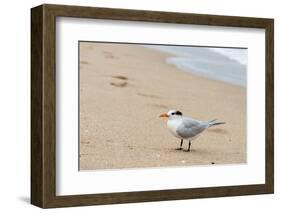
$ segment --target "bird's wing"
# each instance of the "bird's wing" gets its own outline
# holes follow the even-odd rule
[[[181,126],[180,124],[176,131],[178,135],[184,138],[190,138],[194,137],[204,131],[207,127],[207,125],[203,122],[198,121],[193,119],[187,118],[183,118],[182,121]]]

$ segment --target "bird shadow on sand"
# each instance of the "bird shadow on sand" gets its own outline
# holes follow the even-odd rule
[[[197,148],[196,150],[196,148],[192,149],[188,152],[187,149],[184,148],[183,150],[178,150],[175,148],[171,148],[167,151],[170,153],[175,153],[184,155],[188,155],[189,153],[189,155],[200,154],[200,155],[202,154],[209,153],[208,150],[200,149]]]
[[[211,128],[206,131],[220,134],[228,134],[228,131],[224,129],[220,128],[212,128],[214,129]]]

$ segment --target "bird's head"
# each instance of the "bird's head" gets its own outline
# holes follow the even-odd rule
[[[159,114],[161,115],[159,117],[167,118],[171,119],[175,118],[182,117],[182,112],[181,112],[177,110],[171,110],[166,113]]]

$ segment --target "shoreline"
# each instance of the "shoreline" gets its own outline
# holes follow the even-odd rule
[[[208,79],[221,81],[230,84],[240,86],[246,88],[247,76],[246,74],[247,68],[246,64],[243,64],[232,58],[229,55],[225,55],[221,52],[227,53],[225,49],[228,49],[228,52],[232,51],[232,54],[236,53],[235,56],[241,53],[245,59],[247,54],[246,49],[240,49],[218,48],[201,47],[189,46],[165,46],[143,45],[143,47],[160,52],[160,53],[169,54],[170,56],[165,59],[167,64],[171,64],[175,66],[179,69],[194,75],[201,77],[207,77]]]

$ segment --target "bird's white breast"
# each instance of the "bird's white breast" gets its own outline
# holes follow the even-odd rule
[[[172,119],[168,120],[167,124],[168,128],[172,134],[176,137],[181,138],[177,133],[177,131],[176,131],[179,126],[181,125],[182,121],[179,117],[178,119]]]

